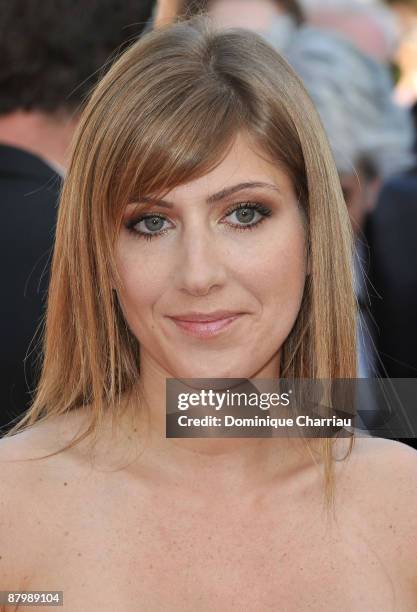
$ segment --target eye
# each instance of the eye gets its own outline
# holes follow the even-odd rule
[[[243,202],[233,207],[226,212],[224,219],[232,219],[226,224],[238,231],[248,229],[253,229],[259,225],[264,219],[273,213],[270,209],[257,202]],[[170,223],[167,218],[159,214],[150,214],[148,213],[134,219],[125,226],[135,236],[149,240],[166,234],[170,228]]]
[[[250,228],[256,226],[265,218],[271,215],[272,211],[268,208],[256,202],[244,202],[246,203],[241,203],[226,214],[226,218],[231,219],[232,221],[231,225],[240,229]]]
[[[154,214],[144,215],[128,224],[127,229],[133,233],[148,239],[164,234],[167,231],[168,227],[164,227],[164,224],[169,222],[166,218],[160,215]]]
[[[255,202],[241,202],[238,206],[232,209],[226,216],[231,217],[235,216],[237,223],[233,223],[233,225],[257,225],[263,217],[268,217],[271,213],[270,209]]]

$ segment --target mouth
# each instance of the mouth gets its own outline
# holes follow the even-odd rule
[[[202,338],[211,338],[219,334],[230,327],[234,323],[243,316],[243,313],[236,313],[230,315],[213,318],[213,316],[206,316],[206,320],[202,320],[205,315],[191,315],[193,316],[184,315],[184,318],[174,317],[167,317],[174,322],[177,327],[186,333],[195,337]]]

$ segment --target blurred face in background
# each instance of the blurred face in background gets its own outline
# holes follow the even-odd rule
[[[406,106],[414,105],[417,100],[417,3],[413,6],[409,3],[396,2],[391,5],[397,17],[401,32],[401,39],[395,56],[395,60],[401,72],[399,80],[396,87],[395,98],[399,103]]]
[[[417,27],[417,4],[415,2],[413,7],[410,2],[403,2],[400,1],[392,3],[392,9],[396,14],[403,31],[406,32],[413,28]]]
[[[321,7],[319,2],[309,13],[309,22],[320,29],[327,30],[340,34],[351,42],[354,46],[381,63],[390,61],[398,40],[398,29],[396,25],[396,21],[389,11],[376,2],[355,2],[351,1],[351,5],[347,2],[341,4],[329,2]]]
[[[209,3],[209,10],[210,14],[218,28],[223,28],[240,27],[255,31],[260,34],[273,46],[278,50],[284,49],[290,41],[297,28],[295,18],[287,12],[281,7],[280,3],[273,0],[215,0]]]
[[[248,29],[263,35],[265,39],[277,49],[281,50],[286,47],[297,28],[297,19],[284,8],[278,0],[210,0],[202,5],[213,20],[217,28],[222,29],[237,27]],[[183,10],[188,15],[193,15],[199,11],[198,2],[187,7],[182,0],[158,0],[155,21],[155,27],[160,27],[174,21],[177,15],[183,15]]]
[[[223,161],[208,174],[172,189],[161,201],[150,197],[127,206],[117,248],[118,268],[123,285],[119,298],[126,321],[139,342],[141,368],[157,369],[166,376],[177,378],[242,378],[279,376],[279,351],[294,325],[301,305],[306,275],[306,256],[304,219],[290,179],[286,172],[264,158],[250,143],[247,137],[241,134]]]
[[[241,27],[256,31],[265,31],[269,29],[270,25],[274,18],[281,16],[283,12],[278,3],[271,0],[215,0],[209,4],[210,15],[211,15],[219,27]]]

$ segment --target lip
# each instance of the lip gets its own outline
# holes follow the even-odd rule
[[[180,329],[193,336],[201,338],[210,338],[217,335],[227,328],[242,316],[243,313],[232,313],[225,311],[218,311],[209,314],[199,313],[188,313],[173,317],[169,317]]]
[[[220,310],[209,313],[191,312],[182,314],[174,315],[168,317],[175,320],[191,322],[207,322],[216,321],[238,316],[238,315],[242,314],[241,312],[224,310]]]

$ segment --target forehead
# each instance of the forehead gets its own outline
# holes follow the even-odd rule
[[[287,172],[277,162],[273,161],[247,136],[240,133],[236,137],[223,159],[215,168],[200,177],[175,187],[166,194],[166,198],[173,201],[177,199],[186,200],[198,197],[205,198],[226,188],[238,184],[252,182],[273,184],[283,193],[292,192],[293,188],[291,180]]]

